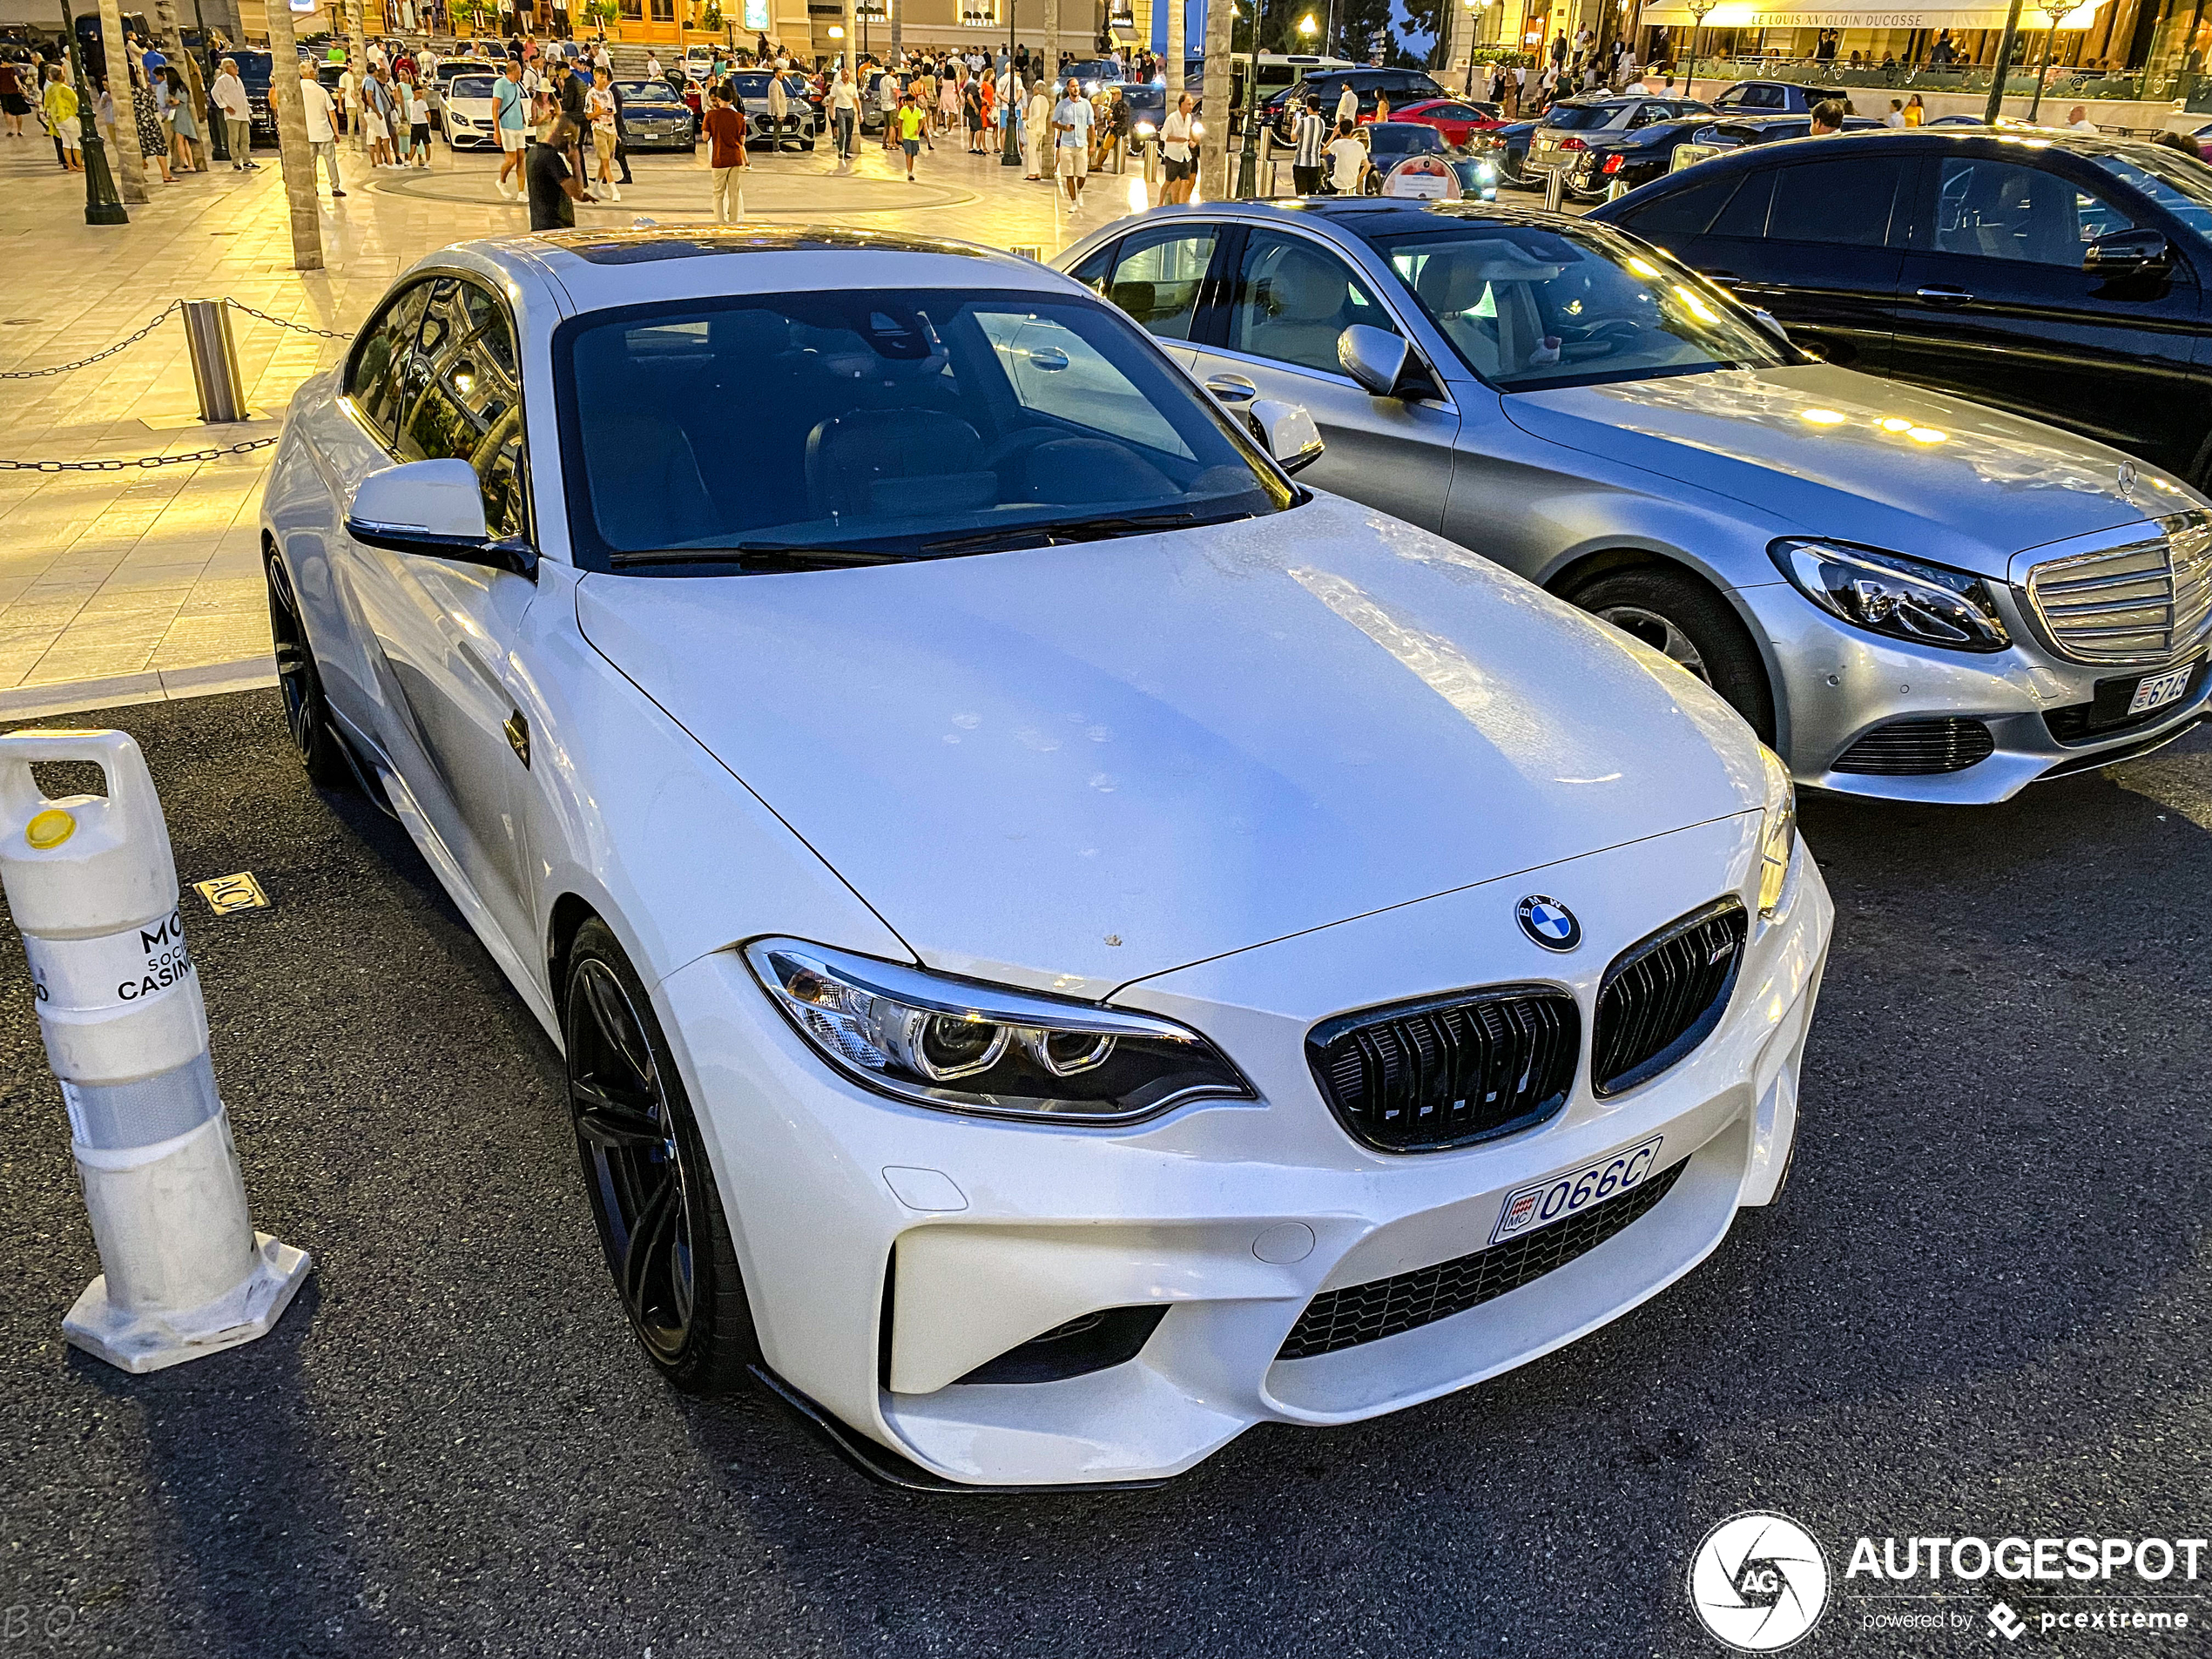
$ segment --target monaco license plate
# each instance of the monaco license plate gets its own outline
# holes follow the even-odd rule
[[[2134,716],[2150,711],[2181,699],[2195,671],[2194,664],[2153,676],[2147,676],[2137,685],[2128,706],[2128,714]]]
[[[1606,1157],[1581,1169],[1548,1177],[1543,1181],[1515,1190],[1506,1197],[1490,1242],[1495,1245],[1581,1212],[1642,1184],[1653,1168],[1664,1136],[1656,1136],[1638,1146]]]

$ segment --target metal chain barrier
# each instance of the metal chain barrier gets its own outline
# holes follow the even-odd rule
[[[78,361],[37,369],[0,371],[0,381],[26,380],[52,376],[84,368],[118,353],[146,337],[155,327],[181,308],[182,301],[172,301],[167,307],[137,331],[115,344]]]
[[[78,472],[118,472],[202,462],[257,451],[279,442],[279,437],[271,436],[226,446],[173,455],[80,462],[0,460],[0,472],[73,473]],[[11,381],[50,377],[87,367],[120,352],[146,338],[155,327],[181,309],[184,302],[176,300],[137,331],[106,348],[78,361],[32,370],[0,371],[0,380]],[[348,340],[353,336],[346,332],[319,328],[277,317],[226,296],[224,306],[273,326],[323,339]]]
[[[280,442],[279,436],[270,436],[228,446],[168,455],[78,462],[0,460],[0,472],[68,473],[72,472],[116,472],[205,462],[258,450]]]
[[[225,304],[231,308],[274,326],[319,337],[337,340],[349,340],[354,336],[347,332],[318,328],[282,319],[256,309],[232,298],[226,297]]]

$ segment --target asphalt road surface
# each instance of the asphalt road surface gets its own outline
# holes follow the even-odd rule
[[[1709,1527],[1747,1507],[1781,1510],[1822,1539],[1838,1578],[1833,1607],[1800,1653],[2036,1652],[2057,1639],[1993,1642],[1983,1585],[1928,1602],[1842,1573],[1858,1535],[2204,1535],[2212,1529],[2212,1278],[2203,1223],[2212,1195],[2212,740],[1972,812],[1808,803],[1804,825],[1840,904],[1836,944],[1805,1070],[1803,1137],[1784,1202],[1743,1216],[1716,1256],[1672,1290],[1585,1341],[1481,1387],[1338,1432],[1260,1427],[1176,1483],[1135,1494],[927,1498],[870,1484],[769,1398],[694,1403],[661,1386],[625,1333],[582,1197],[555,1055],[399,831],[356,796],[318,796],[291,762],[273,691],[71,718],[136,733],[162,787],[184,881],[251,869],[273,907],[217,919],[187,890],[186,911],[258,1225],[314,1252],[316,1276],[273,1335],[240,1350],[137,1379],[64,1348],[58,1319],[97,1266],[12,928],[0,945],[0,1210],[10,1291],[0,1302],[0,1655],[290,1656],[1357,1656],[1716,1654],[1687,1607],[1685,1566]],[[1900,1609],[1967,1615],[1958,1634],[1874,1631],[1866,1616]],[[2098,1651],[2212,1652],[2188,1636],[2079,1639]],[[2007,1594],[2021,1611],[2085,1606],[2064,1583]],[[2154,1603],[2212,1623],[2212,1579]]]

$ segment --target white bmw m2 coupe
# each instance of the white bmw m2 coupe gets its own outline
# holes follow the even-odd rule
[[[278,656],[293,736],[318,784],[356,779],[389,806],[563,1054],[585,1184],[619,1293],[645,1352],[678,1387],[713,1392],[758,1376],[882,1476],[922,1486],[1133,1483],[1185,1470],[1255,1422],[1339,1424],[1464,1387],[1574,1339],[1656,1293],[1719,1244],[1738,1208],[1775,1200],[1794,1143],[1797,1073],[1833,918],[1779,765],[1721,699],[1658,654],[1438,536],[1293,482],[1318,441],[1294,406],[1218,407],[1128,318],[1041,264],[962,245],[853,232],[719,230],[519,237],[447,248],[415,266],[379,306],[345,360],[293,401],[261,519]]]

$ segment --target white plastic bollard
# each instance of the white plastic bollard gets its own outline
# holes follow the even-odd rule
[[[0,737],[0,879],[30,963],[44,1040],[69,1114],[73,1150],[103,1270],[63,1320],[67,1340],[129,1372],[147,1372],[249,1341],[271,1329],[311,1270],[307,1254],[252,1229],[239,1164],[213,1076],[201,985],[184,940],[176,873],[160,804],[138,745],[120,731],[30,730]],[[47,799],[32,777],[33,762],[92,762],[104,770],[107,795]]]

